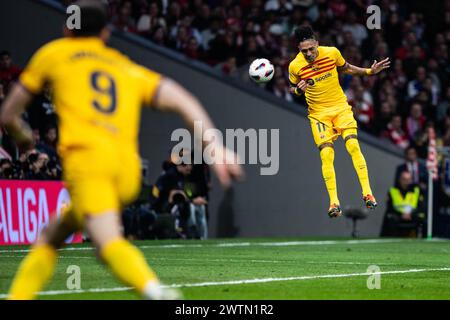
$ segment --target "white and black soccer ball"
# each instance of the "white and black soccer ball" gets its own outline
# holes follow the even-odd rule
[[[262,58],[259,59],[255,59],[250,65],[249,70],[249,75],[251,79],[257,83],[264,83],[269,81],[273,78],[274,74],[274,67],[268,59]]]

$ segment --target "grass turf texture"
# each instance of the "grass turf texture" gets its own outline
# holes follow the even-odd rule
[[[347,240],[318,240],[267,238],[263,239],[223,239],[203,241],[140,241],[134,242],[143,252],[147,260],[166,285],[211,283],[208,285],[180,287],[185,299],[389,299],[450,299],[450,270],[427,270],[439,268],[450,268],[450,241],[403,240],[395,239],[369,241],[365,240],[354,242]],[[89,244],[68,246],[68,250],[61,251],[54,277],[43,291],[63,291],[65,294],[40,295],[39,299],[139,299],[137,295],[129,290],[98,292],[67,293],[68,265],[78,265],[81,270],[81,290],[93,289],[124,288],[123,284],[119,283],[104,266],[97,261]],[[6,294],[19,263],[27,252],[17,251],[28,247],[0,247],[0,294]],[[370,265],[376,265],[384,272],[410,270],[406,273],[381,274],[381,289],[368,290],[367,285],[368,275],[364,275]],[[255,283],[217,284],[217,282],[295,277],[296,279]],[[420,272],[410,272],[415,269],[428,269]],[[312,278],[297,279],[303,276],[311,276]],[[340,277],[348,274],[364,274]],[[315,277],[330,275],[326,278]]]

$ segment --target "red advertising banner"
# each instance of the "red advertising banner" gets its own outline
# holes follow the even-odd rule
[[[31,244],[35,242],[40,232],[48,223],[50,218],[54,215],[59,215],[63,207],[67,205],[70,201],[69,193],[61,181],[30,181],[8,180],[0,180],[0,245],[18,245]],[[65,243],[78,243],[82,241],[82,234],[76,234],[69,237]]]

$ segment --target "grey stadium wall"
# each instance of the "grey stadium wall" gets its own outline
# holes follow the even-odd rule
[[[283,101],[252,85],[239,83],[227,77],[222,77],[212,70],[197,62],[193,62],[173,52],[141,41],[138,37],[115,33],[109,45],[120,50],[137,62],[177,80],[195,94],[205,106],[219,129],[232,128],[279,129],[279,173],[272,176],[260,176],[260,165],[245,165],[246,181],[236,184],[227,192],[223,192],[214,177],[210,201],[210,218],[209,229],[211,237],[314,236],[349,236],[351,232],[351,222],[344,218],[332,220],[327,217],[328,198],[322,177],[320,159],[312,138],[308,120],[300,106]],[[17,64],[25,65],[35,50],[48,41],[60,37],[64,15],[60,10],[45,2],[26,0],[0,1],[0,46],[11,51]],[[370,136],[360,133],[361,147],[366,158],[373,189],[381,205],[366,219],[359,223],[358,227],[360,236],[378,236],[385,208],[384,202],[388,189],[393,182],[395,166],[401,162],[401,155],[397,150],[383,144]],[[141,155],[150,162],[150,181],[154,181],[161,171],[161,163],[174,143],[170,141],[172,131],[184,125],[176,116],[145,110],[143,114],[140,137]],[[350,206],[362,208],[361,191],[355,171],[341,139],[337,141],[335,165],[339,195],[343,208]]]

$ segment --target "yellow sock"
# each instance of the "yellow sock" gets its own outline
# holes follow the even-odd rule
[[[345,145],[347,150],[351,156],[353,163],[354,167],[356,171],[361,185],[363,196],[373,193],[370,186],[368,172],[366,162],[364,157],[361,151],[358,140],[354,138],[350,138],[352,139],[348,139]]]
[[[135,247],[126,240],[121,238],[108,242],[101,251],[101,256],[105,262],[109,265],[113,273],[122,281],[126,284],[131,286],[141,293],[143,292],[148,282],[157,280],[157,276],[149,267],[142,253]]]
[[[35,246],[22,262],[10,288],[8,299],[15,300],[26,300],[33,299],[38,291],[40,291],[53,274],[56,263],[57,254],[55,248],[46,244]]]
[[[331,147],[325,147],[320,151],[320,155],[322,163],[322,172],[323,176],[329,196],[330,200],[330,204],[339,204],[339,200],[337,194],[336,179],[335,175],[334,162],[334,149]]]

